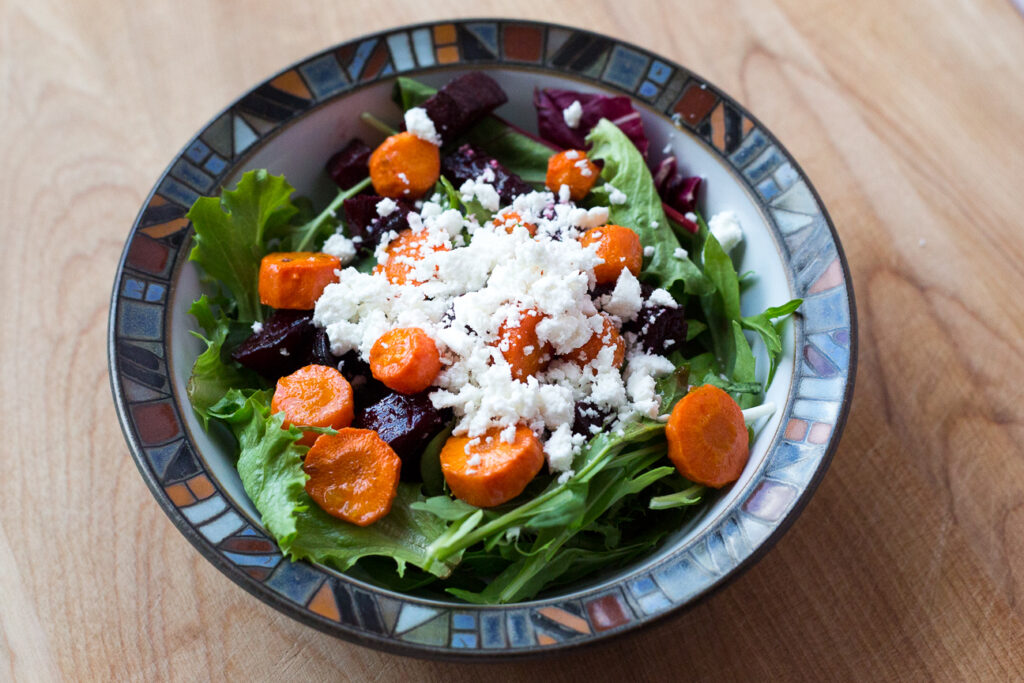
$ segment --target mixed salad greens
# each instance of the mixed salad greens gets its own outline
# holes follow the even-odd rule
[[[438,432],[422,451],[417,481],[401,481],[388,514],[369,526],[357,526],[327,513],[307,494],[303,461],[309,448],[297,443],[308,428],[285,427],[285,414],[270,410],[275,383],[234,360],[231,355],[269,316],[256,288],[262,258],[270,252],[316,250],[334,233],[353,234],[338,209],[369,186],[368,178],[354,182],[318,213],[284,178],[259,169],[245,173],[234,189],[197,200],[188,215],[196,232],[190,259],[200,266],[215,294],[201,296],[191,307],[206,347],[196,360],[187,391],[202,425],[223,424],[238,441],[238,474],[263,523],[287,557],[327,564],[342,571],[359,569],[383,586],[401,591],[441,590],[471,603],[512,603],[627,563],[655,548],[667,535],[683,526],[694,507],[708,496],[706,489],[683,478],[666,458],[665,422],[641,417],[595,435],[575,454],[570,477],[541,473],[515,499],[492,508],[478,508],[449,495],[438,458],[452,425]],[[692,386],[710,384],[725,390],[744,410],[760,406],[782,352],[782,325],[801,303],[798,299],[744,318],[739,298],[757,275],[739,275],[729,255],[709,229],[696,206],[696,184],[673,173],[655,175],[648,167],[642,124],[623,109],[622,99],[544,90],[537,95],[542,135],[557,141],[568,135],[583,135],[588,157],[601,164],[600,180],[581,205],[609,207],[609,223],[634,228],[648,252],[639,280],[668,291],[686,310],[686,340],[669,357],[676,370],[657,381],[661,413],[667,415]],[[445,146],[469,142],[498,159],[505,168],[533,186],[542,189],[553,146],[489,114]],[[447,206],[485,222],[494,215],[474,200],[464,199],[443,176],[435,190]],[[403,111],[424,104],[436,91],[412,79],[398,78],[394,98]],[[758,382],[754,354],[745,331],[754,332],[765,348],[770,365],[765,383]],[[560,130],[566,102],[582,102],[584,132]],[[352,265],[364,273],[377,265],[373,254],[364,252]],[[629,198],[625,203],[609,200],[615,190]]]

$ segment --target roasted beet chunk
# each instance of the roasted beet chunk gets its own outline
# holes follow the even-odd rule
[[[269,379],[276,379],[306,364],[307,351],[313,337],[312,311],[299,311],[282,309],[276,311],[262,324],[262,328],[255,332],[232,352],[232,357],[241,364]]]
[[[463,134],[473,125],[496,108],[508,101],[507,96],[499,85],[490,77],[480,72],[472,72],[454,79],[425,101],[422,106],[426,111],[444,144],[451,142]]]
[[[489,170],[493,173],[494,180],[490,181],[504,204],[510,203],[514,197],[530,192],[534,189],[517,175],[509,171],[494,158],[473,145],[464,144],[454,152],[442,157],[442,172],[458,189],[466,180],[474,180],[482,176]]]
[[[629,324],[625,329],[637,333],[636,346],[646,353],[665,355],[679,348],[685,342],[687,328],[685,320],[683,307],[672,308],[660,306],[645,306],[639,313],[637,320]]]
[[[368,254],[373,252],[384,234],[390,231],[399,232],[409,227],[407,217],[409,212],[415,210],[414,204],[406,200],[394,200],[398,207],[386,216],[379,216],[377,205],[384,198],[377,195],[358,195],[344,201],[343,205],[347,220],[348,232],[356,242],[361,253]]]
[[[609,415],[588,402],[576,402],[574,409],[574,419],[572,427],[573,433],[582,435],[588,439],[602,429]],[[598,430],[594,431],[595,426]]]
[[[357,352],[351,351],[340,357],[335,357],[335,367],[340,366],[341,373],[349,382],[352,387],[355,406],[357,410],[376,402],[390,390],[377,380],[373,378],[369,365],[360,359]]]
[[[331,178],[341,189],[347,189],[353,186],[368,176],[368,163],[372,150],[368,145],[358,138],[353,138],[344,148],[332,156],[328,162],[326,168]]]
[[[376,431],[380,437],[390,445],[402,461],[402,479],[419,479],[419,461],[423,450],[427,444],[446,424],[446,416],[435,408],[425,392],[411,395],[406,395],[395,392],[388,392],[382,398],[358,411],[353,426]]]

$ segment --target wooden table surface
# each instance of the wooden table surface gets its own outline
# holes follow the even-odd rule
[[[8,446],[0,456],[0,680],[223,679],[462,680],[673,680],[685,678],[1004,679],[1024,675],[1024,296],[1024,21],[1009,0],[810,2],[539,0],[465,2],[205,0],[142,2],[87,0],[0,0],[0,199],[3,265],[0,271],[0,403]],[[808,172],[832,214],[853,269],[860,322],[860,363],[856,395],[844,438],[825,481],[794,527],[763,560],[726,590],[686,614],[589,652],[498,666],[424,662],[357,647],[300,625],[254,599],[206,562],[173,527],[145,487],[123,441],[109,394],[105,351],[109,292],[124,239],[149,188],[184,141],[215,112],[268,73],[331,44],[395,24],[466,14],[514,15],[582,26],[635,42],[687,65],[738,98],[773,130]]]

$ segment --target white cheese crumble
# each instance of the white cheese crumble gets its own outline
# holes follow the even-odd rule
[[[391,198],[383,197],[376,205],[376,211],[378,215],[383,218],[388,216],[395,212],[398,208],[398,204]]]
[[[678,304],[672,296],[665,289],[657,288],[649,295],[645,305],[666,307],[669,308],[677,308]]]
[[[743,233],[737,216],[734,211],[724,211],[716,214],[708,221],[708,228],[721,245],[723,250],[727,253],[737,246],[743,239]]]
[[[440,147],[443,142],[436,130],[434,122],[430,118],[425,109],[417,106],[406,111],[404,117],[406,129],[415,136],[425,141]]]
[[[262,332],[264,327],[262,322],[258,321],[254,321],[252,324],[251,329],[254,334],[258,334]]]
[[[627,195],[623,192],[609,183],[605,183],[605,186],[608,191],[608,195],[609,203],[613,205],[624,205],[628,200]]]
[[[678,247],[673,251],[673,256],[678,259],[683,260],[688,258],[688,251],[682,247]]]
[[[342,234],[338,233],[329,236],[322,248],[322,252],[338,258],[342,266],[346,266],[354,260],[357,252],[353,241]]]
[[[603,310],[625,321],[635,320],[643,304],[640,284],[636,277],[627,269],[623,269],[618,278],[614,289],[607,302],[603,303]]]
[[[475,179],[465,181],[459,189],[463,201],[469,201],[475,198],[480,203],[482,207],[492,212],[498,211],[500,204],[500,197],[493,185],[494,178],[494,174],[492,170],[488,168],[485,173]],[[490,180],[487,179],[489,170]]]
[[[564,121],[569,128],[575,129],[579,126],[581,118],[583,112],[581,103],[577,100],[576,100],[562,111]]]
[[[655,248],[652,246],[645,246],[643,250],[643,254],[645,258],[649,258],[654,256],[655,252]]]

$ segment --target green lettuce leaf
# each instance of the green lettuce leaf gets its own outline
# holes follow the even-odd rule
[[[285,237],[289,230],[289,222],[298,210],[290,200],[294,188],[281,176],[273,176],[263,169],[245,173],[234,190],[225,190],[220,197],[202,197],[196,200],[187,215],[195,230],[195,242],[189,258],[201,266],[206,273],[224,285],[237,303],[239,321],[247,324],[263,318],[258,293],[258,274],[261,258],[266,252],[266,240]]]
[[[770,307],[760,314],[742,318],[740,322],[743,328],[757,332],[765,346],[770,364],[768,377],[765,385],[766,389],[772,383],[782,351],[781,328],[785,320],[802,305],[802,299],[794,299],[778,307]]]
[[[434,515],[413,509],[413,504],[423,499],[416,484],[401,484],[389,514],[368,527],[359,527],[329,515],[313,502],[304,489],[306,476],[302,469],[302,458],[306,449],[296,444],[302,433],[296,428],[282,429],[283,413],[270,415],[270,391],[245,392],[233,390],[209,410],[212,415],[229,425],[239,442],[240,452],[237,468],[245,491],[260,513],[264,527],[277,541],[282,551],[294,560],[303,559],[324,563],[343,571],[365,556],[388,556],[396,562],[399,574],[403,573],[406,563],[419,567],[438,577],[447,576],[458,562],[458,554],[441,563],[427,556],[427,547],[446,531],[445,524]]]
[[[186,390],[194,410],[206,429],[208,428],[211,407],[215,404],[232,388],[254,388],[260,386],[261,381],[255,373],[240,366],[229,358],[225,360],[224,346],[231,332],[231,321],[221,313],[214,314],[210,299],[204,294],[190,306],[189,312],[196,318],[206,335],[191,331],[206,344],[206,349],[196,358]]]

